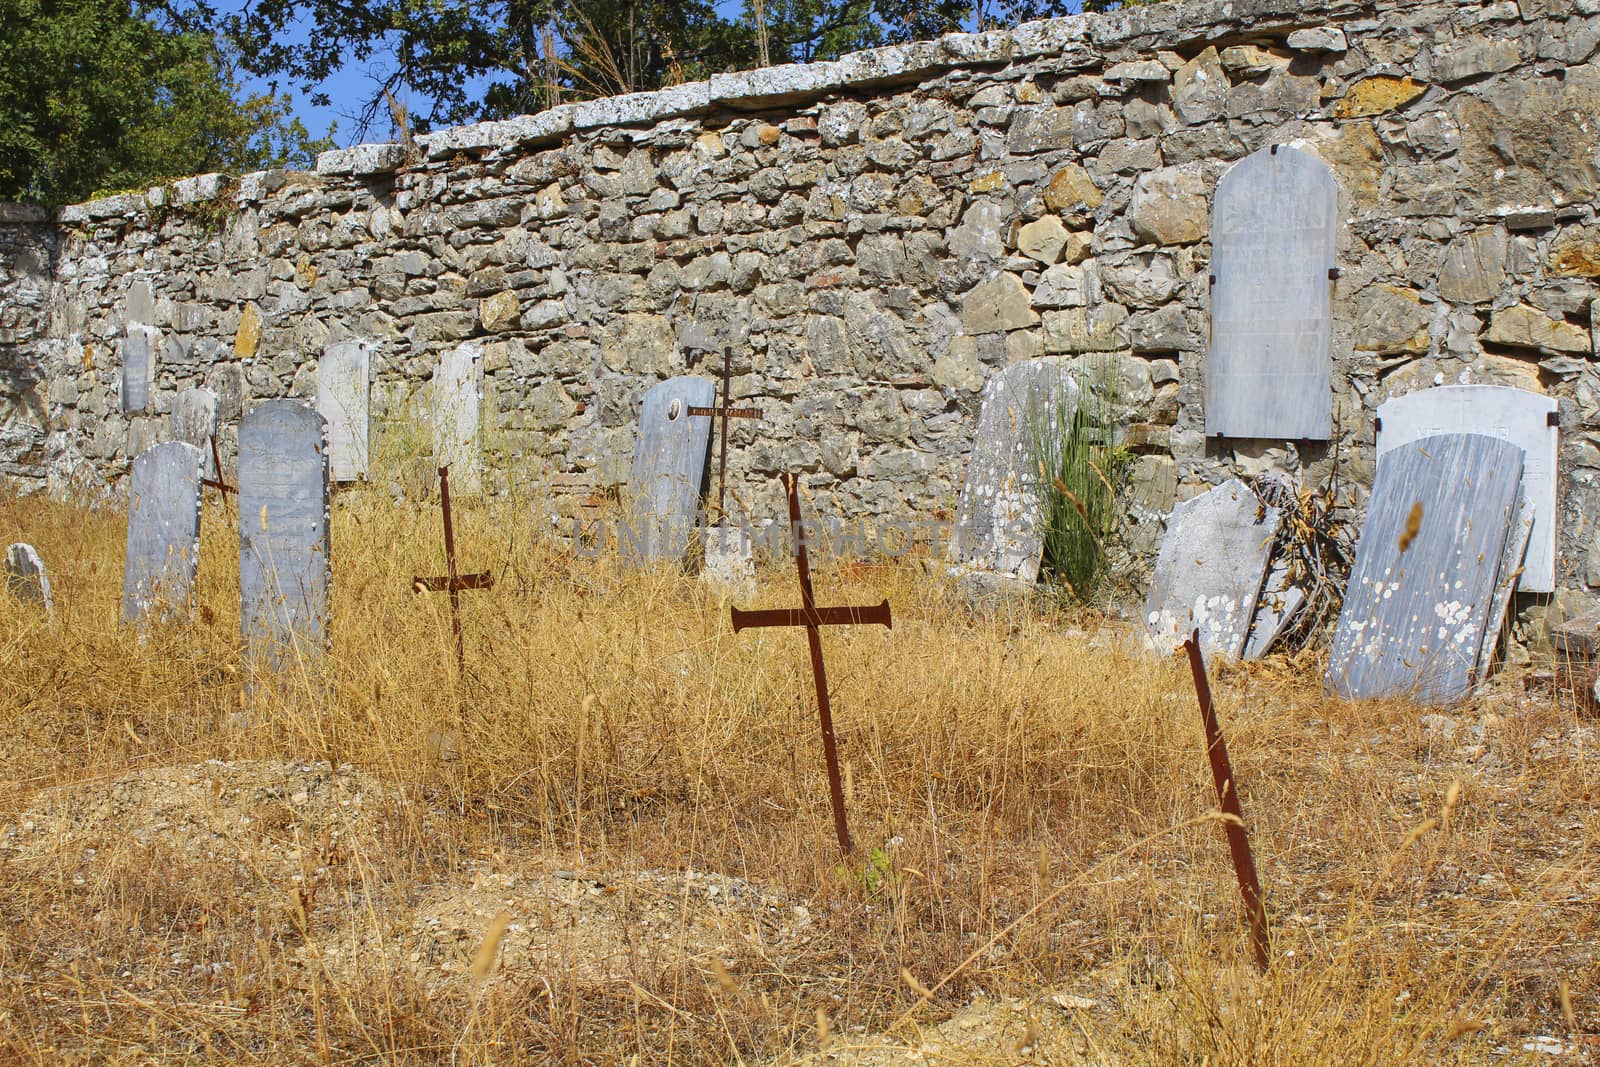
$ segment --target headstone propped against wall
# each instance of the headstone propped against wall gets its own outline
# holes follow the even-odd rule
[[[126,413],[140,413],[147,409],[154,376],[157,347],[157,333],[153,327],[135,323],[128,325],[122,348],[122,410]]]
[[[1037,358],[1014,364],[990,379],[984,388],[973,447],[959,502],[957,520],[948,559],[960,572],[992,575],[1030,587],[1037,581],[1044,544],[1044,502],[1035,442],[1048,425],[1062,431],[1079,403],[1079,386],[1058,362]]]
[[[191,444],[205,451],[209,446],[209,440],[216,433],[218,396],[207,388],[190,388],[181,391],[174,397],[169,418],[169,435],[171,439]]]
[[[1556,469],[1558,445],[1557,402],[1552,398],[1520,389],[1490,385],[1461,385],[1429,388],[1387,400],[1378,408],[1379,426],[1375,453],[1380,458],[1400,445],[1438,434],[1477,433],[1509,441],[1524,449],[1523,496],[1534,508],[1534,521],[1519,586],[1530,593],[1555,591],[1556,537],[1558,526]]]
[[[4,564],[5,583],[9,593],[22,601],[37,604],[43,608],[47,617],[53,617],[53,596],[46,568],[39,554],[30,543],[12,543],[7,549]]]
[[[1145,609],[1145,621],[1152,643],[1158,650],[1169,651],[1179,645],[1197,628],[1204,653],[1241,659],[1261,595],[1280,521],[1279,509],[1264,505],[1244,482],[1233,478],[1212,490],[1176,505],[1168,521],[1167,532],[1158,556]]]
[[[480,478],[480,431],[483,384],[482,345],[469,341],[448,351],[442,356],[433,376],[430,393],[432,429],[436,463],[450,468],[453,488],[460,492],[476,492]]]
[[[1283,145],[1255,152],[1229,169],[1217,186],[1212,216],[1211,344],[1205,367],[1205,427],[1207,436],[1286,439],[1329,440],[1332,428],[1331,358],[1332,294],[1338,214],[1338,184],[1331,170],[1311,154]]]
[[[201,490],[204,462],[202,450],[186,442],[168,442],[145,450],[132,463],[122,605],[123,619],[130,623],[186,619],[191,615],[193,582],[199,556]]]
[[[712,419],[688,414],[689,407],[710,407],[717,395],[713,382],[696,376],[677,376],[652,387],[644,397],[628,489],[630,502],[627,527],[620,538],[623,555],[637,562],[681,558],[693,537],[701,491],[705,481]]]
[[[1326,681],[1333,693],[1349,698],[1409,697],[1423,703],[1446,704],[1465,696],[1477,681],[1481,654],[1507,555],[1507,542],[1522,508],[1523,449],[1511,442],[1476,433],[1431,436],[1393,448],[1380,459],[1334,639]]]
[[[241,625],[250,661],[273,668],[303,657],[314,657],[324,649],[327,635],[330,562],[326,420],[312,408],[290,399],[264,402],[244,416],[239,431],[238,483],[240,527]]]
[[[351,482],[365,477],[369,468],[369,442],[371,375],[371,359],[375,343],[369,340],[348,340],[331,345],[319,361],[316,376],[316,409],[327,420],[330,471],[333,482]]]

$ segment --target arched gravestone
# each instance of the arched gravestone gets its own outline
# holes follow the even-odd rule
[[[130,623],[186,618],[191,614],[192,589],[199,551],[201,492],[204,458],[199,448],[184,442],[168,442],[145,450],[132,463],[122,605],[123,620]]]
[[[1071,418],[1079,402],[1079,386],[1056,361],[1033,359],[1014,364],[990,379],[984,388],[974,442],[958,507],[957,522],[949,552],[949,562],[962,569],[994,573],[1030,585],[1037,580],[1044,543],[1044,509],[1035,438],[1051,426],[1061,432],[1063,421]]]
[[[1510,387],[1489,385],[1462,385],[1428,388],[1388,400],[1380,406],[1376,452],[1379,458],[1397,447],[1425,437],[1451,433],[1478,433],[1508,441],[1524,449],[1523,495],[1533,508],[1534,522],[1518,586],[1529,592],[1554,592],[1555,586],[1556,542],[1558,524],[1556,481],[1558,430],[1554,419],[1558,403],[1550,397]]]
[[[445,353],[436,368],[431,385],[431,417],[435,457],[438,465],[450,467],[452,487],[463,492],[477,491],[479,477],[479,437],[483,380],[482,365],[482,345],[469,341]]]
[[[1329,168],[1309,153],[1275,145],[1246,157],[1225,174],[1216,189],[1212,217],[1211,345],[1206,363],[1205,427],[1207,436],[1323,440],[1331,438],[1331,301],[1338,209],[1338,183]]]
[[[1523,449],[1512,443],[1476,433],[1432,436],[1393,448],[1381,458],[1332,646],[1326,683],[1335,694],[1353,699],[1403,696],[1427,703],[1448,703],[1466,695],[1477,680],[1485,637],[1498,597],[1503,571],[1511,565],[1507,545],[1522,507]]]
[[[153,327],[135,323],[128,325],[122,348],[123,371],[122,388],[122,410],[126,413],[138,413],[146,410],[153,381],[156,355],[157,334]]]
[[[174,397],[169,420],[169,435],[174,440],[192,444],[204,451],[216,430],[218,396],[210,390],[203,388],[190,388],[181,391]]]
[[[717,394],[713,382],[696,376],[677,376],[652,387],[644,397],[629,484],[630,502],[627,525],[618,538],[624,556],[637,562],[680,558],[692,538],[709,451],[711,418],[687,414],[690,407],[710,407]]]
[[[264,402],[244,416],[239,430],[238,487],[240,526],[241,625],[249,659],[268,666],[319,653],[326,645],[330,564],[326,423],[320,414],[303,404],[289,399]]]
[[[316,374],[316,410],[327,420],[330,471],[333,482],[350,482],[363,478],[369,470],[369,450],[371,355],[374,345],[370,340],[348,340],[331,345],[319,361]]]

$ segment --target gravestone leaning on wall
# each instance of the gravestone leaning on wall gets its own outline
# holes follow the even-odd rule
[[[216,392],[225,450],[245,405],[278,396],[311,397],[318,357],[342,339],[380,340],[373,399],[377,430],[404,412],[444,352],[470,340],[483,345],[486,484],[602,489],[626,478],[640,397],[659,380],[705,370],[678,349],[681,333],[737,346],[744,367],[733,388],[768,417],[732,430],[729,489],[749,514],[780,514],[776,472],[798,470],[820,513],[860,518],[953,517],[983,383],[1006,364],[1040,355],[1117,360],[1136,462],[1134,546],[1152,554],[1170,505],[1228,478],[1278,466],[1320,480],[1337,454],[1354,484],[1371,485],[1375,407],[1388,397],[1435,384],[1500,383],[1543,392],[1560,403],[1560,584],[1600,586],[1600,421],[1591,314],[1600,262],[1595,216],[1600,5],[1593,0],[1478,6],[1411,0],[1371,3],[1253,1],[1164,4],[869,52],[831,63],[757,71],[422,136],[415,161],[398,145],[366,145],[324,155],[315,174],[210,175],[58,212],[46,277],[22,263],[17,225],[0,223],[0,470],[11,480],[62,490],[124,479],[130,445],[153,441],[177,391],[202,384]],[[1338,178],[1340,219],[1332,335],[1333,442],[1206,440],[1202,388],[1208,325],[1209,209],[1221,173],[1249,153],[1277,142],[1320,157]],[[123,413],[117,398],[130,292],[148,283],[159,337],[147,410]]]

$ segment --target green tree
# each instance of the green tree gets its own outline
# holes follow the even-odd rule
[[[329,141],[312,141],[303,125],[289,116],[289,98],[270,93],[242,96],[232,68],[213,35],[170,11],[121,0],[0,0],[0,23],[8,28],[0,38],[0,198],[51,204],[73,202],[105,190],[134,187],[206,170],[240,171],[278,165],[303,165]]]

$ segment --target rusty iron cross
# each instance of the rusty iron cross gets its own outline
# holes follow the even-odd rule
[[[447,575],[440,577],[414,577],[411,584],[415,592],[444,591],[448,594],[459,676],[465,678],[464,640],[461,626],[459,596],[461,591],[492,588],[494,583],[493,574],[487,571],[463,575],[458,574],[454,542],[453,522],[448,480],[448,466],[441,466],[438,470],[440,485],[440,497],[443,520]]]
[[[237,492],[235,487],[225,482],[223,475],[215,433],[209,437],[209,444],[216,478],[202,478],[201,482],[202,486],[217,489],[222,495],[225,504],[229,492]]]
[[[720,394],[722,404],[709,407],[690,406],[687,413],[691,416],[702,416],[721,419],[718,466],[718,479],[717,522],[726,519],[725,492],[729,420],[736,418],[761,419],[763,414],[759,408],[738,408],[729,406],[732,346],[725,346],[723,352],[722,384]]]
[[[835,830],[841,850],[847,858],[853,851],[848,827],[819,628],[825,625],[879,624],[892,629],[891,609],[887,599],[875,606],[817,608],[810,575],[808,557],[801,517],[796,476],[785,473],[782,477],[787,493],[789,517],[803,605],[800,609],[775,609],[746,611],[731,607],[733,629],[737,633],[743,629],[785,626],[802,626],[806,629],[811,663],[816,687],[823,745]]]
[[[1190,664],[1206,735],[1208,754],[1221,810],[1228,817],[1225,827],[1231,857],[1247,917],[1253,954],[1258,968],[1264,973],[1270,965],[1270,949],[1264,902],[1244,821],[1235,778],[1214,705],[1196,629],[1184,645]]]

